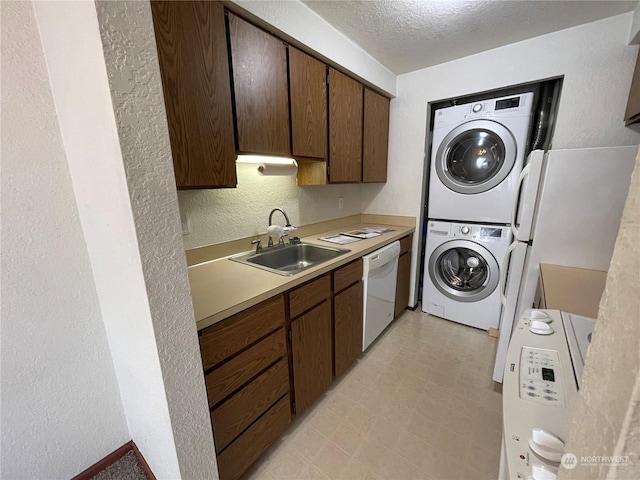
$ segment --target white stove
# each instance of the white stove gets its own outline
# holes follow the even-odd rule
[[[574,405],[595,320],[577,315],[553,310],[527,310],[517,323],[509,345],[503,384],[503,438],[499,479],[552,480],[556,477],[569,431],[572,410]]]

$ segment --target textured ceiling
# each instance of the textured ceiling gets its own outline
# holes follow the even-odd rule
[[[574,1],[540,0],[536,1],[514,0],[505,1],[493,0],[450,0],[446,1],[424,0],[343,0],[339,1],[323,0],[301,0],[310,8],[396,74],[400,74],[423,68],[544,34],[634,10],[637,1]]]

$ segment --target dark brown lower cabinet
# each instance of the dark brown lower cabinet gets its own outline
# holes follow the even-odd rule
[[[261,415],[282,397],[289,393],[289,376],[287,359],[283,358],[253,381],[236,393],[219,407],[212,411],[211,416],[215,437],[216,451],[220,452],[225,448]]]
[[[284,431],[291,420],[291,404],[286,332],[285,325],[286,315],[284,295],[278,295],[205,329],[200,332],[200,345],[219,469],[219,479],[224,480],[237,480]]]
[[[411,255],[412,235],[408,235],[400,240],[401,248],[398,264],[397,280],[395,301],[394,314],[394,318],[399,316],[404,310],[408,306],[409,300],[411,261]]]
[[[217,457],[219,476],[220,480],[237,480],[267,449],[271,445],[282,435],[291,421],[290,400],[287,394],[264,414],[235,441]]]
[[[312,405],[329,387],[333,379],[347,371],[362,353],[363,263],[360,258],[281,294],[277,295],[209,327],[199,333],[201,353],[216,449],[220,480],[237,480],[284,433],[294,414],[299,415]],[[411,235],[402,238],[396,297],[396,315],[406,307],[408,299],[411,251]]]
[[[347,289],[335,295],[334,300],[334,362],[335,376],[337,377],[344,373],[357,359],[362,354],[363,328],[363,290],[362,281],[358,281]]]
[[[330,300],[326,299],[320,304],[298,318],[291,321],[291,338],[296,415],[298,415],[308,408],[331,384],[332,378],[331,317],[331,309]]]

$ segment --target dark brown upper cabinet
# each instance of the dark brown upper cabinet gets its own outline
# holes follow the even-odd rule
[[[628,125],[640,122],[640,51],[637,59],[633,75],[624,119],[625,121],[625,125]]]
[[[363,116],[363,86],[355,80],[330,67],[329,86],[330,109],[329,114],[330,121],[329,134],[330,139],[329,176],[329,182],[334,183],[361,182],[362,170],[362,138]]]
[[[387,164],[389,129],[389,111],[390,103],[389,99],[368,89],[364,89],[364,110],[363,133],[363,157],[362,180],[365,183],[379,183],[386,182],[387,176]]]
[[[292,152],[294,157],[325,159],[327,147],[327,87],[326,82],[327,68],[325,64],[301,51],[289,46],[289,68],[291,111]]]
[[[166,109],[177,188],[200,188],[235,187],[237,183],[235,165],[236,158],[226,34],[223,6],[218,2],[194,2],[152,1],[151,6]]]
[[[229,25],[233,83],[238,141],[238,152],[245,153],[291,156],[287,67],[287,46],[279,39],[254,26],[229,12]]]

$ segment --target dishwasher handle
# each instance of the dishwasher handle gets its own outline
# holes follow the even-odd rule
[[[398,258],[400,253],[400,244],[398,240],[392,243],[362,257],[364,265],[363,268],[365,278],[368,271],[374,270],[394,261],[394,259]]]
[[[383,277],[389,274],[393,270],[397,268],[397,257],[394,257],[392,260],[384,264],[380,265],[375,268],[368,270],[363,279],[366,281],[367,279]]]

